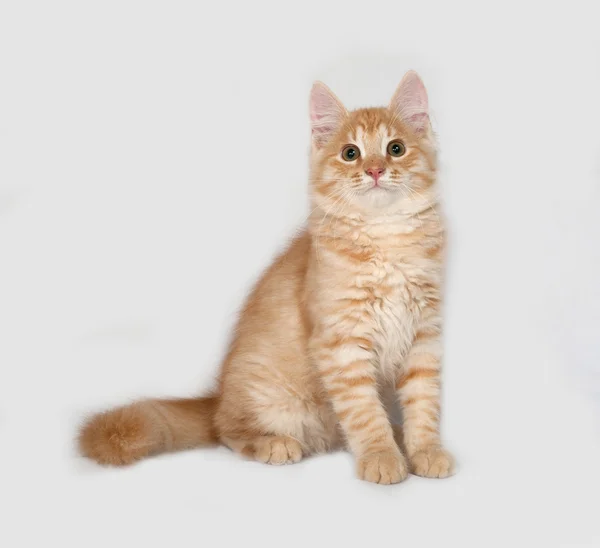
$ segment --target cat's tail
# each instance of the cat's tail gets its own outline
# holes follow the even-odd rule
[[[164,452],[179,450],[218,443],[218,437],[213,424],[213,420],[218,402],[217,396],[196,398],[165,400],[161,399],[143,400],[92,416],[81,428],[78,439],[79,450],[85,456],[105,465],[126,465],[145,457]]]

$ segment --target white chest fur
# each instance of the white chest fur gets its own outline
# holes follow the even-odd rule
[[[421,305],[418,289],[407,275],[405,270],[398,264],[385,263],[380,266],[386,271],[386,276],[372,287],[374,297],[370,305],[373,323],[373,337],[376,344],[379,366],[383,375],[393,374],[407,354],[412,344],[419,319],[421,310]]]
[[[438,261],[429,255],[430,242],[439,238],[435,230],[430,233],[421,230],[418,238],[413,229],[405,225],[383,224],[355,230],[352,234],[356,247],[348,246],[325,252],[324,257],[329,275],[322,287],[324,301],[328,298],[354,300],[355,312],[347,310],[348,320],[341,325],[335,316],[336,326],[360,336],[366,336],[374,340],[378,369],[387,377],[392,377],[401,365],[411,347],[425,307],[439,286],[441,271]],[[348,259],[343,250],[353,259]]]

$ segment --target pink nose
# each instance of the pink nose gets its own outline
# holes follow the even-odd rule
[[[381,167],[373,167],[366,170],[366,173],[372,177],[376,184],[381,175],[385,172],[385,168]]]

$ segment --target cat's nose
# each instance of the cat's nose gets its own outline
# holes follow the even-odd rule
[[[366,173],[372,177],[377,184],[378,180],[385,171],[385,167],[372,167],[368,169],[367,168]]]

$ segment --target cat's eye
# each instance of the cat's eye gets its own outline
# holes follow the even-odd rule
[[[405,146],[400,140],[391,141],[388,145],[387,151],[390,156],[399,157],[405,154],[406,150]]]
[[[360,156],[360,152],[357,146],[352,145],[348,145],[343,148],[341,155],[344,160],[349,162],[354,161]]]

